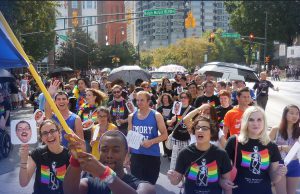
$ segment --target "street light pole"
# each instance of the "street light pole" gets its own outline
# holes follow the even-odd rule
[[[147,41],[143,38],[140,40],[139,41],[137,45],[138,56],[139,64],[138,63],[139,67],[141,63],[140,50],[140,45],[141,41]]]
[[[266,10],[265,24],[265,32],[264,47],[264,56],[263,60],[265,60],[266,56],[267,48],[267,21],[268,17],[267,12]],[[265,64],[265,70],[267,71],[268,66]]]

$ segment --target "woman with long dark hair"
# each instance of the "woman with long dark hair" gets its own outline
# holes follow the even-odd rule
[[[169,117],[172,109],[173,103],[172,97],[171,95],[167,93],[163,93],[159,98],[157,111],[162,114],[162,115],[164,119],[168,134],[169,136],[172,132],[172,127],[167,126],[167,120],[171,119]],[[167,155],[170,159],[172,151],[166,148],[165,143],[167,141],[163,141],[164,157],[167,157]]]
[[[278,127],[273,127],[269,135],[271,140],[273,140],[277,145],[281,155],[282,159],[284,159],[292,147],[298,139],[300,135],[299,118],[299,107],[295,105],[291,104],[286,106],[283,111],[281,121]],[[296,156],[287,166],[288,171],[285,178],[284,176],[279,183],[275,185],[276,193],[286,194],[284,193],[291,194],[295,194],[298,186],[300,182],[300,166],[299,161]]]

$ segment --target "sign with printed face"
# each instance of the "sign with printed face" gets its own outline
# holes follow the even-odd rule
[[[11,123],[11,138],[12,144],[33,144],[37,142],[37,132],[36,121],[33,119],[24,119],[20,120],[12,120]]]

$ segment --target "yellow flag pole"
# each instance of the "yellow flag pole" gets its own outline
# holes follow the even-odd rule
[[[5,28],[9,36],[13,42],[16,48],[26,61],[28,65],[28,68],[34,79],[40,88],[42,92],[43,93],[44,93],[46,99],[54,113],[57,117],[63,128],[68,134],[74,133],[69,127],[55,104],[52,99],[46,88],[43,83],[40,77],[36,71],[34,67],[30,61],[24,50],[12,31],[1,12],[0,13],[0,20],[1,22]]]

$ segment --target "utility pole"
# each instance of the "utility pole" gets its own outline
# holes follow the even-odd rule
[[[188,9],[187,8],[187,0],[184,0],[184,19],[183,17],[184,21],[184,26],[183,24],[184,30],[183,28],[184,32],[184,38],[188,37],[187,36],[187,31],[185,21],[186,23],[187,13]]]
[[[265,18],[265,37],[264,41],[265,39],[264,44],[264,56],[263,60],[265,60],[267,52],[267,23],[268,19],[267,21],[268,17],[267,12],[266,10],[265,15],[266,13]],[[267,64],[265,64],[265,65],[265,69],[267,72],[268,68]]]

